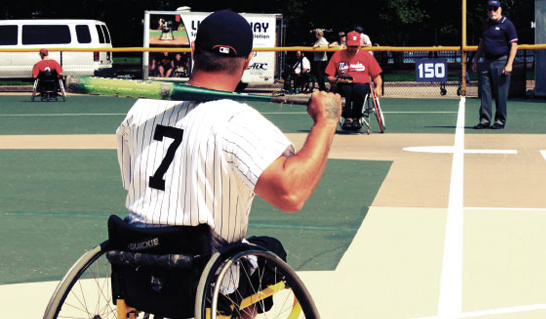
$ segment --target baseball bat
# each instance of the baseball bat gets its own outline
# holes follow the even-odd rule
[[[126,80],[126,79],[105,78],[85,76],[68,76],[66,81],[67,91],[73,93],[100,95],[124,97],[146,98],[170,100],[193,101],[205,101],[223,99],[229,99],[241,101],[256,101],[269,102],[274,100],[276,102],[283,102],[276,97],[273,100],[272,96],[231,92],[202,88],[180,83],[163,81]]]

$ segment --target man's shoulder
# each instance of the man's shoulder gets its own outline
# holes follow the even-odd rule
[[[509,27],[515,28],[515,26],[513,22],[508,18],[505,16],[503,16],[503,21],[504,19],[503,23],[507,25]]]

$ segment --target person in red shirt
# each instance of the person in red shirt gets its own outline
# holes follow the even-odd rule
[[[362,115],[362,110],[365,96],[370,93],[370,81],[373,80],[375,87],[375,92],[379,98],[382,94],[382,80],[381,76],[382,70],[374,56],[365,51],[360,49],[361,41],[361,37],[360,33],[352,31],[347,34],[347,46],[345,49],[335,52],[328,64],[325,72],[328,76],[328,80],[335,88],[335,92],[345,97],[346,102],[342,115],[345,120],[342,126],[343,129],[352,130],[357,130],[362,127],[359,120]]]
[[[54,60],[49,58],[48,54],[48,50],[44,48],[41,48],[39,54],[42,60],[36,63],[33,68],[32,73],[33,78],[36,79],[40,72],[45,72],[49,71],[51,72],[55,71],[59,77],[63,77],[63,70],[61,66],[58,62]]]

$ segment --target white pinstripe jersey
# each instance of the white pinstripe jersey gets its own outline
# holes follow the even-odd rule
[[[254,196],[254,188],[261,173],[280,155],[292,156],[295,152],[294,146],[277,127],[248,105],[230,100],[222,100],[203,103],[139,99],[133,106],[117,130],[118,158],[124,188],[128,190],[126,206],[131,212],[129,216],[132,220],[148,224],[165,225],[197,225],[203,223],[209,224],[214,232],[229,244],[243,239],[247,231],[249,214]]]

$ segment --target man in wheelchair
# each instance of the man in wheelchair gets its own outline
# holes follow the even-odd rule
[[[284,90],[291,93],[293,92],[297,94],[304,91],[306,85],[309,80],[310,76],[309,72],[311,68],[310,62],[301,51],[296,51],[296,62],[290,66],[286,67],[283,73],[284,85]]]
[[[314,122],[306,142],[299,152],[283,133],[277,127],[249,105],[231,100],[201,102],[189,101],[169,101],[141,99],[135,103],[117,130],[118,156],[123,186],[128,191],[126,205],[130,212],[126,219],[128,225],[144,228],[180,227],[205,225],[209,231],[210,251],[221,251],[230,245],[246,242],[257,244],[286,260],[286,253],[281,243],[275,238],[264,236],[245,239],[253,199],[256,194],[280,210],[287,212],[298,212],[319,184],[341,112],[341,100],[338,94],[317,92],[312,95],[308,104],[308,111]],[[223,10],[212,13],[201,22],[195,40],[192,44],[194,65],[188,84],[197,87],[233,92],[239,83],[252,58],[253,33],[249,23],[240,15],[230,10]],[[241,278],[226,285],[222,284],[227,299],[230,294],[230,284],[237,286],[244,280],[253,281],[252,275],[234,275],[223,278]],[[257,267],[249,257],[249,264],[240,266],[239,270]]]
[[[34,98],[38,94],[40,94],[42,100],[50,100],[55,99],[60,91],[64,99],[64,87],[62,83],[63,75],[63,70],[60,64],[56,61],[49,58],[49,54],[47,49],[43,48],[39,51],[40,58],[42,59],[33,66],[32,75],[35,81],[32,98]]]
[[[382,70],[375,58],[367,52],[361,49],[361,37],[360,33],[352,31],[347,34],[347,46],[345,49],[335,52],[328,64],[325,72],[328,76],[328,80],[335,88],[335,92],[346,98],[342,115],[344,122],[341,129],[348,130],[359,130],[362,125],[360,119],[362,116],[365,98],[370,92],[370,81],[373,80],[375,92],[379,98],[382,94],[382,80],[381,76]]]

